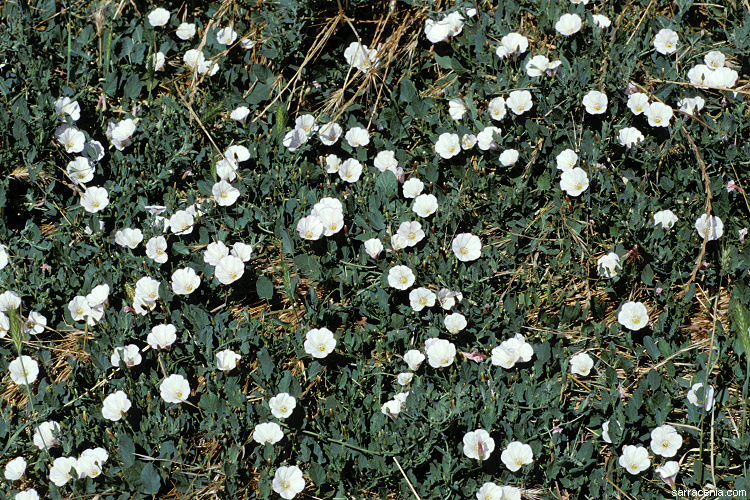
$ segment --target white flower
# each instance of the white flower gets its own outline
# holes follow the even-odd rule
[[[412,349],[405,354],[403,358],[407,364],[410,370],[414,371],[418,370],[418,369],[421,364],[426,358],[426,356],[418,350]]]
[[[710,241],[718,240],[723,234],[723,223],[719,217],[713,216],[710,217],[704,213],[695,221],[695,228],[701,237]]]
[[[152,27],[157,27],[164,26],[169,21],[170,17],[170,12],[163,8],[157,8],[148,14],[148,20]]]
[[[25,459],[19,456],[9,461],[6,465],[4,473],[5,478],[10,481],[14,481],[20,479],[24,475],[27,463]]]
[[[276,422],[269,422],[267,423],[262,423],[255,426],[253,434],[253,440],[262,445],[269,444],[274,444],[281,440],[284,436],[282,429]]]
[[[529,91],[525,90],[519,91],[520,90],[515,90],[510,93],[506,102],[506,106],[517,115],[520,115],[532,108],[533,104],[531,94]]]
[[[726,58],[722,52],[716,51],[709,51],[704,57],[704,61],[706,66],[711,69],[714,70],[724,67]]]
[[[215,275],[219,282],[225,285],[231,284],[239,279],[243,276],[245,268],[244,263],[240,258],[232,255],[227,255],[219,260],[215,269]]]
[[[471,459],[482,460],[488,459],[495,448],[495,441],[485,429],[478,429],[477,430],[468,432],[463,436],[463,451],[466,456]]]
[[[30,356],[22,355],[9,363],[8,367],[11,380],[18,386],[31,384],[36,380],[39,373],[39,367],[37,362],[32,358]]]
[[[518,441],[515,441],[508,444],[508,445],[501,455],[501,459],[507,468],[512,472],[519,470],[524,465],[533,463],[533,453],[531,448],[528,444],[524,444]]]
[[[229,249],[223,242],[219,241],[208,244],[204,252],[203,259],[206,263],[213,266],[217,266],[220,260],[225,257],[229,255]]]
[[[376,238],[372,238],[365,241],[363,245],[366,253],[373,259],[377,259],[380,254],[384,249],[382,242]]]
[[[220,371],[228,372],[232,370],[237,367],[237,362],[241,359],[241,355],[237,353],[230,349],[226,349],[216,353],[216,357],[217,367]]]
[[[566,149],[557,155],[556,160],[557,168],[563,172],[574,169],[578,159],[578,155],[574,151],[570,149]]]
[[[147,337],[147,342],[152,349],[169,349],[176,340],[176,327],[171,324],[161,324],[153,327]]]
[[[455,236],[452,242],[452,250],[457,259],[463,262],[468,262],[480,259],[482,246],[481,241],[477,236],[470,233],[462,233]]]
[[[343,131],[341,126],[334,122],[330,122],[321,126],[318,130],[318,135],[324,145],[329,146],[335,144],[339,139]]]
[[[342,163],[338,170],[338,174],[341,179],[347,182],[352,183],[358,181],[360,177],[363,170],[362,164],[357,160],[353,158],[349,158]]]
[[[325,156],[326,168],[326,172],[330,174],[337,173],[343,161],[335,154],[330,154]]]
[[[407,246],[410,247],[416,246],[425,236],[425,234],[420,223],[413,221],[401,222],[397,233],[405,238]]]
[[[534,354],[532,346],[526,342],[525,337],[517,332],[514,336],[502,342],[500,345],[517,351],[519,356],[517,361],[526,362],[530,361]]]
[[[414,212],[419,216],[424,218],[428,217],[436,212],[438,208],[437,198],[431,194],[421,194],[415,198],[412,210]]]
[[[175,271],[172,275],[171,280],[171,285],[174,293],[178,295],[189,295],[199,287],[201,282],[200,278],[192,268],[186,267]]]
[[[434,307],[436,300],[436,294],[428,289],[423,287],[419,287],[411,291],[409,295],[410,305],[412,309],[416,312],[422,311],[425,307]]]
[[[11,310],[17,309],[21,306],[21,301],[20,296],[15,292],[11,291],[7,291],[0,294],[0,312],[5,312]]]
[[[410,372],[405,372],[398,374],[397,379],[398,384],[404,386],[406,386],[410,384],[413,379],[414,374]]]
[[[317,131],[318,127],[315,123],[315,117],[310,114],[299,115],[295,120],[295,128],[304,130],[308,136],[310,136]]]
[[[677,45],[679,38],[677,33],[670,29],[661,29],[654,38],[653,44],[657,52],[665,55],[674,53],[677,49]]]
[[[464,134],[461,139],[461,146],[463,150],[467,150],[470,149],[476,145],[477,141],[477,137],[472,134]]]
[[[304,130],[295,128],[287,133],[284,137],[282,141],[283,145],[289,149],[289,151],[294,151],[307,142],[308,138],[307,134]]]
[[[125,229],[117,231],[115,238],[115,243],[121,246],[130,248],[134,250],[143,239],[143,235],[140,229],[125,228]]]
[[[687,400],[692,404],[699,407],[704,407],[706,411],[710,411],[713,406],[715,401],[714,394],[714,388],[708,384],[707,388],[703,392],[703,399],[699,399],[698,392],[700,389],[704,387],[703,383],[695,383],[687,393]]]
[[[169,225],[171,232],[177,235],[186,235],[193,232],[194,218],[192,214],[185,210],[179,210],[173,214],[169,220]]]
[[[611,21],[607,16],[595,14],[592,16],[595,26],[602,29],[607,28],[611,26]]]
[[[334,349],[337,343],[332,332],[328,329],[324,327],[319,329],[312,329],[307,332],[304,347],[306,353],[309,354],[315,358],[320,359],[327,357]]]
[[[682,445],[683,439],[681,436],[673,426],[667,424],[654,428],[651,432],[651,441],[650,445],[653,452],[658,455],[665,457],[673,457]]]
[[[576,14],[563,14],[558,20],[555,25],[556,31],[565,36],[569,36],[574,34],[581,30],[582,25],[582,21],[580,17]]]
[[[705,104],[705,100],[700,96],[696,96],[692,98],[685,98],[677,102],[680,111],[693,115],[694,110],[696,114],[703,108]]]
[[[189,40],[195,35],[196,31],[196,25],[192,23],[181,23],[178,27],[176,31],[176,36],[182,40]]]
[[[446,133],[442,133],[439,137],[435,145],[435,150],[443,159],[449,159],[455,156],[461,152],[461,146],[458,134]]]
[[[647,449],[642,446],[627,445],[623,449],[623,453],[619,459],[619,464],[626,469],[627,472],[633,475],[636,475],[648,469],[650,465],[650,461]]]
[[[724,89],[729,89],[735,86],[738,76],[737,72],[727,67],[721,67],[708,74],[705,85]]]
[[[691,86],[702,88],[706,88],[706,86],[711,84],[708,81],[710,76],[712,72],[711,68],[703,64],[699,64],[689,70],[687,76],[690,81]]]
[[[109,203],[108,193],[105,188],[93,186],[86,189],[85,193],[82,195],[80,203],[83,208],[88,212],[92,213],[96,213],[107,207]]]
[[[594,364],[593,359],[586,353],[579,353],[570,358],[570,369],[571,373],[583,376],[589,376],[590,371]]]
[[[670,486],[674,486],[676,477],[679,472],[680,467],[678,462],[674,461],[666,461],[662,466],[654,468],[660,475],[661,479]]]
[[[8,335],[10,328],[10,321],[7,315],[4,314],[4,312],[0,312],[0,338],[4,338]]]
[[[258,42],[256,40],[252,40],[252,39],[247,38],[242,40],[241,40],[240,44],[242,48],[246,50],[250,50],[257,45]]]
[[[368,49],[367,46],[355,41],[350,44],[344,52],[344,56],[347,62],[353,67],[359,69],[364,72],[368,72],[379,67],[379,62],[376,49]]]
[[[609,253],[601,257],[597,260],[597,269],[600,276],[607,278],[611,278],[617,275],[617,268],[621,268],[620,262],[620,258],[618,254],[614,252]]]
[[[498,121],[505,117],[506,113],[505,99],[501,97],[496,97],[491,100],[488,104],[488,111],[492,119]]]
[[[449,333],[453,334],[457,334],[467,326],[467,322],[465,316],[459,313],[452,313],[444,318],[444,324]]]
[[[9,259],[8,250],[6,245],[0,244],[0,270],[4,268],[8,265],[9,261]]]
[[[284,419],[290,416],[296,406],[296,399],[287,393],[280,393],[269,400],[269,406],[274,417],[281,419]]]
[[[510,149],[503,151],[500,155],[499,159],[502,165],[507,167],[515,164],[518,159],[519,155],[518,151],[514,149]]]
[[[501,345],[494,348],[491,352],[491,361],[494,366],[499,366],[506,369],[510,369],[517,363],[520,358],[520,351],[509,344],[501,343]]]
[[[497,127],[493,126],[488,126],[483,129],[476,137],[476,142],[479,148],[484,151],[497,148],[497,142],[494,137],[495,133],[499,136],[503,135],[502,134],[501,129]],[[506,103],[507,106],[507,100]]]
[[[53,464],[50,468],[49,475],[50,480],[58,487],[64,486],[72,477],[71,471],[77,464],[77,460],[72,457],[59,457],[54,459]]]
[[[135,297],[139,297],[145,300],[154,301],[159,298],[158,291],[160,282],[148,276],[140,278],[136,283]]]
[[[670,121],[673,116],[673,111],[671,107],[659,102],[653,102],[644,113],[648,120],[649,125],[653,127],[668,127]]]
[[[163,236],[157,236],[149,239],[146,245],[146,255],[156,262],[161,264],[167,262],[168,258],[167,250],[168,248],[166,240]]]
[[[567,192],[568,195],[575,197],[579,195],[588,188],[589,184],[588,176],[584,170],[578,167],[562,172],[560,184],[561,189]]]
[[[398,165],[398,161],[396,160],[394,152],[389,150],[385,150],[378,153],[374,160],[373,164],[380,172],[384,172],[387,170],[394,170]]]
[[[325,228],[321,220],[316,216],[310,215],[299,220],[296,229],[301,238],[303,239],[312,241],[317,240],[323,235]]]
[[[634,115],[639,115],[647,111],[649,107],[649,99],[648,95],[640,92],[636,92],[628,96],[628,101],[627,105]]]
[[[431,339],[432,341],[426,349],[426,352],[429,364],[434,368],[440,368],[450,366],[454,361],[456,353],[456,348],[454,344],[444,339]]]
[[[405,290],[411,287],[415,280],[415,276],[412,270],[408,266],[400,265],[390,268],[388,275],[388,285],[399,290]]]
[[[585,106],[586,112],[592,115],[602,114],[607,110],[608,99],[605,93],[593,90],[587,93],[582,100],[582,104]]]
[[[497,55],[502,58],[519,55],[527,51],[528,47],[528,39],[524,36],[518,33],[513,32],[502,37],[500,45],[496,50]]]
[[[637,129],[633,127],[627,127],[620,130],[618,134],[619,141],[621,145],[631,148],[635,144],[644,141],[645,138],[641,132]]]
[[[391,246],[393,251],[398,251],[408,247],[409,245],[409,240],[403,235],[398,233],[391,236]]]
[[[649,322],[648,311],[643,303],[630,301],[624,304],[618,314],[618,322],[630,330],[637,331],[648,326]]]
[[[158,53],[153,54],[150,60],[154,71],[159,71],[163,70],[166,61],[165,54],[161,52],[156,52]]]
[[[547,69],[549,63],[549,59],[542,55],[537,55],[533,57],[526,63],[525,68],[529,77],[538,77],[542,76]]]
[[[502,487],[494,483],[490,482],[485,482],[479,490],[477,491],[476,496],[477,500],[505,500],[504,492]]]
[[[44,329],[47,324],[47,318],[40,313],[35,311],[30,311],[27,320],[23,326],[24,333],[31,335],[37,335],[43,333]]]
[[[240,106],[232,111],[230,114],[230,119],[234,120],[244,125],[248,116],[250,111],[248,107],[244,106]]]
[[[103,418],[113,421],[119,421],[128,411],[131,407],[131,403],[124,391],[118,389],[118,391],[107,396],[103,401],[102,414]]]
[[[455,98],[449,100],[449,114],[452,119],[457,121],[461,119],[466,112],[467,108],[464,102],[461,98]]]
[[[345,133],[345,138],[347,142],[350,146],[354,148],[368,145],[370,141],[370,137],[369,132],[365,129],[361,127],[353,127]]]
[[[39,496],[36,490],[32,488],[32,489],[21,491],[15,495],[14,500],[39,500]]]
[[[80,153],[83,151],[86,140],[85,135],[78,128],[65,125],[61,125],[55,132],[56,137],[67,153]]]
[[[653,217],[654,225],[661,225],[662,229],[666,230],[672,228],[678,219],[676,215],[670,210],[662,210],[655,213]]]
[[[403,187],[403,194],[405,198],[414,198],[421,194],[424,187],[424,183],[420,180],[416,178],[411,178],[404,182]]]
[[[55,101],[55,111],[60,121],[66,121],[66,116],[70,116],[71,120],[74,122],[80,119],[80,106],[77,101],[73,101],[68,97],[62,97]]]
[[[132,136],[136,129],[135,122],[131,119],[125,119],[113,125],[110,122],[111,130],[108,126],[108,136],[115,148],[121,151],[126,147],[132,144]]]
[[[296,466],[285,466],[277,469],[275,473],[272,485],[275,492],[279,494],[283,499],[288,500],[293,498],[299,493],[303,491],[305,486],[305,482],[302,471]]]
[[[238,36],[236,32],[230,27],[225,27],[220,29],[216,33],[216,40],[218,44],[225,45],[229,45],[233,44],[236,40]]]
[[[440,290],[437,297],[440,304],[443,309],[448,310],[452,309],[454,307],[456,300],[461,301],[463,297],[461,293],[449,290],[444,288]]]
[[[76,158],[67,164],[67,172],[74,184],[78,184],[82,185],[92,180],[94,175],[95,170],[87,158],[82,156]]]
[[[34,445],[41,450],[48,450],[51,448],[56,447],[59,443],[58,437],[61,430],[61,427],[59,423],[55,421],[45,421],[36,428],[33,438]]]
[[[161,398],[167,403],[177,404],[187,401],[190,396],[190,390],[189,382],[182,376],[178,374],[172,374],[162,381],[159,386]]]
[[[116,368],[120,366],[121,360],[128,369],[141,363],[142,359],[138,346],[134,344],[128,344],[130,345],[116,347],[110,359],[112,366]]]
[[[439,21],[435,21],[428,19],[425,22],[425,27],[424,32],[430,42],[434,44],[446,40],[450,37],[457,36],[462,31],[463,25],[463,18],[459,12],[454,12]]]

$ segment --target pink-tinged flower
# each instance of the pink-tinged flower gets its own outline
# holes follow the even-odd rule
[[[648,451],[642,446],[627,445],[623,449],[623,453],[619,459],[619,463],[629,474],[636,475],[648,469],[651,463],[648,455]]]
[[[132,405],[125,392],[120,390],[107,396],[103,401],[102,414],[103,418],[113,421],[118,421],[123,417],[124,417]]]
[[[467,359],[476,363],[481,363],[487,359],[487,355],[475,351],[469,352],[465,352],[461,351],[460,354],[463,358]]]
[[[649,322],[648,312],[644,304],[640,302],[631,302],[624,303],[618,315],[618,322],[623,326],[633,331],[637,331],[648,326]]]
[[[533,453],[531,447],[527,444],[522,443],[518,441],[515,441],[508,444],[508,445],[501,455],[501,459],[505,465],[511,472],[515,472],[525,465],[533,463]]]
[[[463,451],[466,456],[471,459],[482,460],[488,459],[495,448],[495,441],[485,429],[478,429],[477,430],[468,432],[463,436]]]
[[[172,374],[162,381],[159,386],[161,397],[165,402],[175,404],[185,402],[190,396],[190,389],[189,382],[182,376],[178,374]]]

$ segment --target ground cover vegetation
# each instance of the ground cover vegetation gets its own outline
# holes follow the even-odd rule
[[[530,499],[684,497],[683,490],[750,490],[750,441],[747,408],[750,350],[749,226],[750,140],[747,99],[750,8],[747,2],[510,0],[466,2],[319,0],[179,2],[41,0],[3,3],[0,36],[0,214],[0,362],[2,398],[0,436],[3,498],[305,498]]]

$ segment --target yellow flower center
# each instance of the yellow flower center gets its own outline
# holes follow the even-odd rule
[[[466,255],[468,252],[468,251],[466,247],[462,247],[460,250],[460,252],[462,255]]]
[[[182,397],[182,393],[181,391],[177,391],[176,393],[176,397],[179,399],[183,398]]]
[[[400,281],[402,284],[406,284],[408,281],[408,280],[406,276],[402,276],[400,279]]]

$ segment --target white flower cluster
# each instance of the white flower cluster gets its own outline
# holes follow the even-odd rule
[[[301,239],[313,241],[319,239],[323,236],[329,237],[339,232],[344,226],[344,219],[343,206],[340,200],[328,197],[324,197],[315,204],[309,215],[299,220],[296,229]]]
[[[214,274],[220,283],[226,285],[233,283],[243,276],[245,268],[245,262],[250,260],[252,252],[251,246],[241,242],[236,242],[231,249],[222,241],[217,241],[207,245],[203,255],[203,261],[214,267]]]
[[[453,12],[437,20],[426,19],[425,23],[424,32],[428,40],[433,44],[445,41],[460,34],[463,29],[464,23],[464,17],[458,12]],[[472,16],[467,13],[470,17]]]
[[[354,40],[347,48],[344,52],[345,59],[350,66],[366,73],[374,70],[378,68],[380,63],[377,49],[368,49],[368,47]]]

